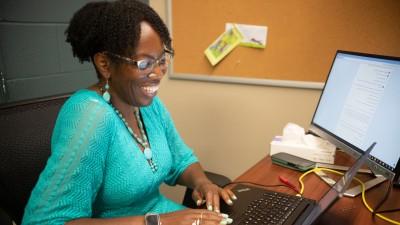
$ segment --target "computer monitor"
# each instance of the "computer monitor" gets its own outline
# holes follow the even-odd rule
[[[335,56],[310,126],[310,132],[326,139],[355,157],[361,155],[373,142],[377,143],[371,153],[367,163],[373,172],[392,180],[396,185],[400,184],[400,58],[344,51],[338,50]]]

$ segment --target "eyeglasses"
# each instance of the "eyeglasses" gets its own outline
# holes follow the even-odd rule
[[[153,70],[156,64],[160,67],[161,71],[167,69],[171,59],[172,59],[174,53],[172,50],[164,49],[164,50],[163,54],[159,57],[155,59],[153,58],[148,58],[140,60],[136,60],[116,54],[110,52],[106,52],[104,53],[110,56],[121,60],[128,64],[135,66],[138,70],[139,72],[144,73],[151,73]]]

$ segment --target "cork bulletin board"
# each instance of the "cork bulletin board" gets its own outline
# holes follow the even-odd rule
[[[176,52],[170,72],[170,78],[175,79],[183,79],[268,85],[287,86],[309,88],[322,88],[334,56],[337,50],[343,50],[386,55],[395,56],[400,56],[400,1],[394,0],[328,0],[324,1],[316,0],[306,0],[302,1],[292,0],[279,1],[275,0],[204,0],[198,1],[176,0],[167,0],[168,22],[172,34],[174,47]],[[225,29],[225,23],[235,23],[268,26],[268,35],[266,48],[262,49],[249,48],[238,46],[213,68],[205,56],[204,51]]]

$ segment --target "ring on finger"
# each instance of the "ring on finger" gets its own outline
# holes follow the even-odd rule
[[[191,224],[194,225],[200,225],[200,221],[201,220],[197,219]]]

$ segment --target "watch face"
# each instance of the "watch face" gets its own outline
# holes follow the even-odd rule
[[[146,225],[159,225],[159,215],[157,214],[146,214],[145,217]]]

